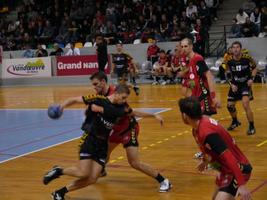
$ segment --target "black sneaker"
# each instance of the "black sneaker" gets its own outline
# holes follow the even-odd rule
[[[254,135],[256,132],[255,127],[253,127],[249,126],[247,133],[247,135]]]
[[[134,86],[133,89],[136,95],[138,96],[140,93],[140,88],[138,86]]]
[[[53,200],[65,200],[64,195],[65,194],[61,194],[56,191],[52,193],[51,192],[51,196]]]
[[[99,177],[103,177],[107,176],[107,173],[104,167],[101,171],[100,175],[99,176]]]
[[[43,183],[46,185],[53,180],[60,177],[62,174],[62,168],[58,167],[59,166],[54,166],[51,170],[44,175],[43,179]]]
[[[236,122],[232,121],[231,125],[226,129],[229,131],[236,129],[235,128],[241,125],[242,124],[238,121],[234,121]]]

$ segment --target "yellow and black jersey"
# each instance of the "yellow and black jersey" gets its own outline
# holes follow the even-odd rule
[[[227,70],[227,62],[232,59],[232,54],[228,52],[226,52],[223,57],[222,67],[226,70],[225,71]],[[249,51],[246,49],[242,49],[241,51],[243,55],[249,55]]]
[[[82,130],[83,130],[90,133],[102,138],[107,139],[111,130],[112,130],[113,125],[117,122],[118,118],[122,117],[128,113],[126,107],[126,105],[120,105],[112,104],[108,98],[104,96],[100,95],[90,95],[82,97],[84,102],[88,107],[86,111],[86,117],[84,122],[82,126]],[[103,113],[93,112],[91,109],[91,105],[94,104],[103,107]]]
[[[231,73],[232,79],[232,83],[237,84],[242,84],[247,82],[252,76],[251,71],[256,68],[256,64],[253,58],[248,54],[242,54],[239,60],[234,59],[233,57],[231,58],[225,63],[227,68]]]
[[[128,68],[128,66],[129,64],[132,59],[132,58],[129,54],[125,53],[116,53],[112,55],[112,61],[114,64],[116,69]]]

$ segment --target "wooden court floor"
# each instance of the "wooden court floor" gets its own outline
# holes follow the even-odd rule
[[[131,94],[129,101],[130,105],[135,108],[172,108],[169,111],[162,113],[165,123],[163,128],[153,119],[144,119],[140,120],[141,132],[139,137],[140,147],[140,159],[155,167],[173,183],[173,189],[167,193],[158,193],[158,182],[130,168],[127,162],[124,150],[120,147],[113,152],[110,163],[107,168],[108,176],[98,180],[97,184],[85,188],[68,194],[66,199],[77,200],[126,200],[130,199],[137,200],[202,200],[211,199],[216,172],[210,170],[200,175],[195,168],[197,163],[192,157],[198,150],[189,128],[183,124],[177,106],[177,100],[181,97],[179,85],[173,86],[158,86],[142,85],[140,97]],[[53,190],[63,186],[73,179],[64,176],[45,186],[41,183],[43,174],[54,165],[67,166],[75,164],[78,158],[77,151],[78,140],[76,140],[12,160],[0,164],[0,200],[43,200],[50,199],[50,194]],[[252,191],[254,200],[267,200],[267,194],[267,85],[255,84],[253,88],[255,99],[252,103],[255,119],[255,123],[257,132],[255,136],[246,136],[247,121],[240,102],[237,107],[239,119],[243,124],[231,133],[240,147],[245,153],[251,162],[254,168],[248,187]],[[89,86],[56,86],[34,87],[18,87],[0,88],[0,109],[45,108],[51,103],[61,101],[68,97],[85,95],[90,92]],[[223,106],[215,117],[226,127],[231,122],[226,107],[226,97],[228,89],[228,85],[217,85],[218,94]]]

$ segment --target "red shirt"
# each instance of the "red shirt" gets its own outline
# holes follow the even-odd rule
[[[149,57],[154,56],[158,56],[158,54],[160,50],[160,48],[156,45],[152,45],[148,47],[147,52],[147,56]]]
[[[213,119],[206,116],[204,116],[200,119],[198,128],[195,131],[193,128],[193,135],[198,145],[203,153],[208,155],[212,158],[211,162],[217,162],[221,164],[221,168],[220,171],[224,174],[233,174],[233,173],[221,159],[219,155],[212,151],[208,144],[205,144],[206,139],[208,135],[213,134],[218,134],[220,137],[224,142],[229,150],[233,155],[237,161],[238,163],[245,164],[249,164],[248,160],[235,143],[234,139],[233,139],[227,131]]]

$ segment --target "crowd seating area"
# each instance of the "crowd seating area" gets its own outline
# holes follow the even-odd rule
[[[99,33],[104,35],[108,44],[114,44],[118,40],[124,43],[141,43],[149,42],[153,39],[160,41],[177,41],[187,36],[193,37],[190,33],[195,30],[195,40],[201,45],[208,36],[208,30],[213,21],[217,19],[217,11],[218,5],[223,1],[215,0],[177,0],[155,1],[117,0],[113,0],[109,1],[99,0],[21,0],[16,9],[18,18],[13,21],[8,21],[6,17],[8,13],[2,14],[0,21],[0,44],[6,50],[22,50],[30,47],[36,49],[37,45],[41,44],[48,48],[52,48],[54,43],[58,43],[61,48],[69,45],[70,43],[75,42],[77,47],[91,47],[94,43],[94,36]]]

